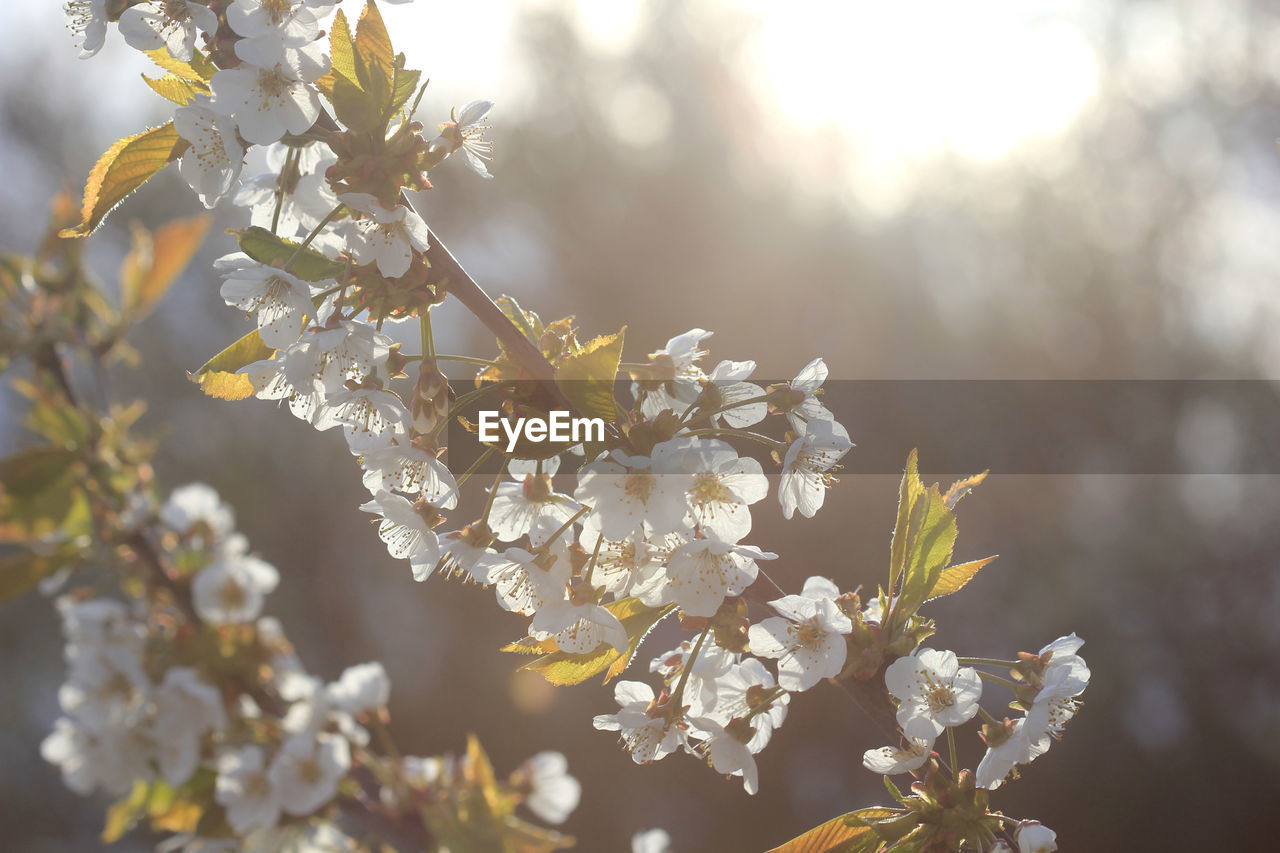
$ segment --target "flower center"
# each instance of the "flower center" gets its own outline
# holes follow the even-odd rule
[[[693,486],[689,493],[694,501],[701,504],[707,504],[731,500],[732,495],[730,491],[716,474],[703,472],[695,475]]]
[[[219,587],[218,599],[225,610],[236,610],[241,608],[245,605],[246,599],[245,590],[234,580],[229,578]]]
[[[278,66],[271,69],[259,69],[258,86],[264,97],[264,105],[272,99],[278,98],[289,89],[291,82],[281,72]]]
[[[642,502],[647,502],[656,484],[656,479],[653,474],[645,472],[628,473],[624,481],[624,491],[627,497],[636,499]]]
[[[818,624],[815,616],[798,625],[795,630],[795,637],[797,646],[808,649],[814,649],[826,634]]]
[[[264,0],[261,4],[260,8],[265,12],[274,25],[278,25],[292,13],[295,0]]]

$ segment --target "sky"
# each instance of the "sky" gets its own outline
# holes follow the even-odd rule
[[[744,48],[735,55],[767,115],[779,117],[790,139],[833,132],[858,155],[859,168],[848,178],[873,202],[892,209],[909,186],[916,163],[943,154],[991,163],[1067,127],[1091,99],[1098,77],[1090,33],[1094,31],[1091,0],[992,0],[962,4],[946,0],[824,2],[820,0],[709,0],[689,7],[687,26],[709,28],[719,12],[730,11],[746,32]],[[434,112],[481,96],[498,102],[495,118],[522,114],[528,58],[515,48],[515,25],[521,11],[551,7],[567,8],[583,41],[601,57],[626,51],[643,27],[647,6],[642,0],[482,0],[451,4],[420,0],[411,4],[381,6],[398,48],[406,52],[411,66],[425,69],[432,82],[426,104]],[[0,4],[0,28],[25,33],[44,55],[55,85],[69,85],[82,73],[57,2],[28,2]],[[146,59],[122,45],[114,31],[106,49],[92,60],[93,73],[120,82],[121,97],[97,101],[97,126],[126,131],[143,114],[151,94],[127,82],[150,68]],[[646,126],[661,128],[662,103],[643,90],[618,92],[619,115],[646,108],[660,120]],[[0,58],[0,70],[14,65],[25,53]]]

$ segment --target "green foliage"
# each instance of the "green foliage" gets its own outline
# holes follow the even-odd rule
[[[211,770],[203,769],[198,771],[185,783],[176,790],[162,780],[152,782],[136,781],[130,793],[110,806],[100,838],[103,843],[110,844],[119,840],[143,819],[148,818],[152,830],[176,833],[194,833],[213,802],[213,794],[216,776]]]
[[[612,423],[617,417],[617,405],[613,393],[622,353],[626,327],[616,334],[598,337],[566,356],[555,366],[556,381],[566,398],[585,416],[596,417]]]
[[[607,643],[603,643],[593,652],[576,655],[557,650],[553,640],[540,643],[527,640],[504,647],[502,651],[527,654],[547,651],[551,652],[523,665],[521,669],[537,672],[553,685],[562,686],[578,684],[604,671],[604,683],[608,682],[622,673],[629,664],[643,639],[661,619],[674,610],[674,605],[659,607],[648,607],[635,598],[625,598],[605,605],[621,622],[630,641],[626,653],[620,653]]]
[[[197,383],[205,394],[222,400],[235,400],[244,399],[253,395],[254,390],[249,377],[236,372],[248,364],[273,357],[275,350],[264,343],[256,329],[245,335],[210,359],[194,372],[188,372],[188,378]]]
[[[888,632],[891,639],[902,631],[925,600],[953,593],[962,587],[994,557],[949,567],[958,530],[953,508],[960,499],[985,478],[985,473],[957,481],[944,496],[937,483],[925,488],[918,472],[917,452],[912,450],[901,482],[899,503],[890,556],[890,590],[896,589],[892,602]]]
[[[80,225],[60,231],[59,236],[66,238],[84,237],[93,232],[116,205],[183,153],[188,144],[181,139],[171,121],[163,125],[117,141],[100,158],[91,171],[84,192]]]
[[[278,237],[263,227],[253,226],[248,228],[229,232],[236,238],[242,251],[254,260],[267,265],[285,269],[297,278],[311,282],[334,279],[344,273],[345,266],[326,257],[319,252],[309,248],[301,248],[299,243]]]
[[[150,312],[189,263],[203,241],[212,222],[212,216],[206,214],[167,223],[153,233],[139,225],[133,227],[133,248],[125,260],[120,273],[123,312],[136,320]]]
[[[773,849],[768,853],[874,853],[880,849],[884,839],[877,832],[872,821],[899,815],[899,811],[881,808],[864,808],[832,819]]]

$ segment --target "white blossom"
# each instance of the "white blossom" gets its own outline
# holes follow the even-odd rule
[[[121,34],[129,45],[141,51],[151,51],[165,46],[174,58],[187,63],[192,60],[197,28],[210,34],[216,32],[218,25],[217,17],[207,6],[188,0],[148,0],[123,10],[118,21]]]
[[[348,714],[360,714],[386,707],[389,700],[390,688],[390,681],[383,666],[375,661],[349,667],[342,673],[338,680],[328,685],[326,689],[329,698],[335,707]]]
[[[233,829],[242,834],[274,827],[278,821],[281,809],[279,797],[268,773],[262,748],[253,744],[224,752],[219,758],[214,799],[224,808],[227,819]]]
[[[439,539],[426,518],[416,505],[399,495],[380,490],[372,500],[361,505],[360,509],[380,516],[379,535],[393,558],[409,560],[415,580],[422,581],[432,573],[440,558]]]
[[[211,107],[208,99],[202,96],[190,105],[178,107],[174,113],[174,126],[179,136],[189,143],[190,147],[180,158],[178,166],[180,175],[195,192],[205,208],[212,208],[231,191],[240,176],[245,152],[236,135],[236,124],[228,117]]]
[[[700,348],[700,343],[714,333],[701,329],[693,329],[669,340],[663,349],[649,355],[651,363],[660,376],[655,387],[648,383],[644,385],[633,384],[632,392],[640,396],[641,412],[645,417],[652,418],[665,409],[672,409],[676,415],[682,415],[701,393],[701,382],[707,377],[696,362],[707,353]]]
[[[1037,821],[1022,821],[1015,831],[1015,839],[1019,847],[1019,853],[1051,853],[1058,849],[1056,842],[1056,833],[1052,830]]]
[[[234,516],[232,510],[222,502],[215,490],[202,483],[192,483],[174,490],[160,512],[160,518],[170,529],[186,537],[194,537],[205,545],[210,545],[229,534],[234,528]],[[210,536],[210,540],[203,539],[206,534]]]
[[[579,481],[575,494],[576,499],[592,507],[592,516],[606,538],[613,541],[621,540],[641,529],[660,535],[672,532],[681,527],[688,512],[687,491],[691,478],[675,469],[654,468],[653,460],[647,457],[627,455],[620,451],[613,451],[610,456],[583,465],[578,472]]]
[[[108,20],[105,0],[68,0],[63,7],[67,25],[80,49],[79,58],[84,59],[94,56],[104,44]]]
[[[664,601],[676,603],[691,616],[712,616],[726,597],[740,595],[758,576],[757,560],[775,559],[777,555],[763,551],[753,546],[739,545],[712,538],[690,540],[676,549],[669,560],[666,583],[660,592]]]
[[[262,560],[252,556],[227,554],[214,561],[199,571],[192,582],[192,595],[195,608],[201,619],[212,624],[241,624],[254,621],[260,614],[265,595],[273,591],[279,582],[279,573],[274,567]]]
[[[380,491],[398,491],[424,499],[443,509],[450,509],[456,506],[458,498],[458,488],[452,473],[435,455],[419,448],[396,445],[364,454],[362,461],[364,470],[363,481],[365,487],[375,494]]]
[[[346,739],[326,733],[302,732],[287,739],[269,767],[269,777],[278,794],[282,809],[288,814],[298,816],[307,815],[332,799],[336,794],[339,783],[350,767],[350,752]]]
[[[593,721],[594,729],[619,732],[619,739],[637,764],[659,760],[684,745],[687,739],[685,731],[678,720],[668,720],[662,710],[657,706],[652,688],[643,682],[621,681],[615,685],[614,697],[620,707],[617,714],[595,716]]]
[[[738,542],[750,532],[752,522],[749,506],[766,497],[768,481],[759,462],[749,457],[740,457],[730,444],[716,439],[677,438],[657,445],[653,451],[654,467],[669,475],[676,472],[688,475],[686,495],[693,523],[725,542]]]
[[[330,13],[334,4],[325,0],[235,0],[227,9],[227,20],[231,27],[238,35],[248,38],[267,36],[277,38],[283,43],[297,46],[313,41],[320,35],[320,20]]]
[[[906,737],[924,739],[937,738],[945,728],[965,723],[976,714],[981,693],[981,679],[972,667],[960,667],[954,652],[922,648],[907,656],[898,659],[886,669],[885,682],[891,694],[898,700],[897,720]]]
[[[810,423],[808,431],[793,442],[788,449],[779,483],[778,494],[784,517],[789,520],[798,508],[803,516],[812,518],[823,504],[832,477],[830,472],[853,445],[844,427],[833,420],[815,420]]]
[[[375,262],[382,276],[393,278],[403,276],[410,268],[414,250],[425,252],[429,247],[430,232],[426,224],[417,213],[402,204],[388,209],[372,195],[364,193],[347,193],[337,196],[341,202],[363,215],[357,222],[364,243],[356,249],[356,256],[361,263]]]
[[[406,438],[411,428],[411,414],[397,395],[387,389],[363,388],[339,391],[329,396],[326,402],[317,413],[314,423],[317,429],[324,430],[341,425],[349,447],[355,455],[386,448],[393,440]]]
[[[206,732],[223,730],[226,725],[226,715],[219,692],[199,679],[194,670],[187,667],[173,667],[166,672],[164,681],[157,687],[154,696],[156,715],[152,725],[158,749],[157,757],[161,775],[169,785],[176,788],[184,783],[198,768],[200,757],[200,740]]]
[[[870,771],[883,775],[894,775],[911,772],[920,768],[928,759],[932,751],[933,739],[911,739],[909,745],[899,747],[889,746],[867,750],[863,757],[863,765]]]
[[[302,330],[305,319],[314,313],[310,285],[285,270],[271,266],[257,264],[251,267],[239,269],[226,274],[219,293],[228,305],[239,308],[249,314],[255,314],[259,336],[266,345],[273,348],[287,347],[297,340]]]
[[[552,824],[562,824],[579,804],[581,795],[581,784],[569,773],[567,760],[562,753],[549,751],[536,754],[524,764],[523,773],[529,788],[524,802],[540,819]]]
[[[838,676],[846,662],[847,646],[844,636],[852,630],[852,622],[840,609],[835,599],[839,596],[839,589],[827,579],[815,576],[806,580],[801,594],[784,596],[769,603],[781,615],[767,618],[749,628],[749,639],[752,652],[759,656],[778,659],[779,683],[786,690],[801,691],[810,689],[822,679]]]
[[[671,853],[669,834],[664,829],[656,828],[634,834],[631,841],[631,853]]]
[[[214,97],[214,108],[234,116],[242,137],[250,142],[263,145],[279,141],[286,133],[301,134],[310,128],[320,114],[321,102],[319,91],[311,84],[328,70],[329,60],[318,43],[296,50],[280,49],[278,57],[270,56],[269,44],[246,39],[236,43],[236,54],[244,61],[242,65],[216,72],[210,84]]]
[[[794,399],[785,408],[785,416],[793,431],[801,435],[805,434],[810,423],[834,418],[832,413],[823,406],[818,397],[821,387],[828,375],[828,370],[822,358],[816,358],[806,365],[789,384]]]
[[[722,774],[742,777],[745,791],[752,796],[759,791],[758,770],[753,753],[744,741],[720,724],[707,717],[690,719],[697,731],[696,735],[704,738],[703,748],[714,769]]]

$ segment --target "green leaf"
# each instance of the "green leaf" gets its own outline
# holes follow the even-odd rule
[[[955,593],[965,586],[981,569],[996,559],[997,554],[990,557],[951,566],[943,570],[934,586],[929,590],[927,600],[931,601],[941,597]]]
[[[937,583],[942,572],[951,559],[957,532],[956,517],[946,506],[939,487],[935,484],[918,498],[913,506],[906,533],[906,562],[900,591],[892,606],[894,625],[904,625],[909,617],[914,614]]]
[[[892,780],[890,776],[886,775],[882,777],[885,787],[889,793],[896,801],[901,802],[904,798],[900,790]]]
[[[372,132],[380,127],[382,119],[381,111],[375,98],[361,90],[357,84],[341,76],[334,80],[329,95],[336,117],[351,130],[365,133]]]
[[[191,62],[184,62],[173,57],[166,46],[149,51],[145,51],[146,55],[159,67],[182,79],[194,82],[207,83],[219,69],[198,49],[194,49]]]
[[[620,653],[607,643],[603,643],[593,652],[575,655],[559,651],[538,658],[520,668],[537,672],[553,685],[564,686],[579,684],[607,669],[604,680],[605,684],[621,673],[630,662],[643,639],[659,620],[674,610],[674,605],[659,607],[648,607],[635,598],[626,598],[605,605],[621,622],[628,635],[629,643],[625,653]]]
[[[16,599],[33,588],[43,579],[66,565],[70,558],[65,555],[42,556],[28,551],[22,551],[0,559],[0,603]]]
[[[584,416],[603,418],[607,423],[617,420],[617,407],[614,394],[626,328],[622,328],[617,334],[595,338],[579,350],[563,358],[555,369],[556,382],[566,397]]]
[[[209,88],[202,83],[183,78],[173,74],[166,75],[160,78],[149,78],[145,74],[141,77],[147,85],[159,95],[176,104],[181,105],[190,104],[200,94],[209,94]]]
[[[357,89],[361,87],[354,42],[348,20],[343,10],[339,9],[336,14],[330,27],[330,44],[331,70],[317,80],[316,85],[332,100],[334,86],[339,78],[344,79]]]
[[[77,505],[85,497],[78,481],[82,468],[75,450],[53,445],[46,445],[31,448],[0,461],[0,541],[21,541],[53,533],[66,525]]]
[[[414,94],[421,78],[421,71],[401,69],[396,72],[395,85],[390,110],[392,114],[399,112]]]
[[[149,791],[148,783],[137,779],[131,792],[107,808],[106,821],[99,840],[106,844],[110,844],[119,840],[134,827],[145,812]]]
[[[906,564],[907,527],[914,506],[923,489],[918,473],[918,452],[914,448],[909,456],[900,487],[900,496],[896,521],[891,544],[890,591],[894,590]]]
[[[206,395],[226,400],[237,400],[249,397],[255,394],[250,377],[236,372],[251,363],[271,358],[276,351],[264,343],[255,329],[213,357],[193,373],[188,373],[188,378],[199,385]]]
[[[520,331],[527,338],[537,346],[539,346],[544,327],[538,315],[534,312],[524,310],[514,297],[504,295],[497,298],[495,302],[503,313]]]
[[[365,70],[364,89],[373,96],[379,115],[390,103],[395,72],[395,52],[381,15],[374,0],[368,0],[357,24],[357,32],[354,45],[356,54]]]
[[[95,230],[114,207],[186,150],[187,143],[180,138],[171,121],[163,125],[117,141],[99,159],[92,170],[86,183],[82,207],[82,221],[78,226],[61,230],[58,235],[65,238],[85,237]]]
[[[206,214],[170,222],[151,234],[140,226],[134,228],[134,248],[126,258],[121,273],[124,311],[136,319],[148,313],[165,293],[188,264],[202,243],[213,220],[211,215]]]
[[[311,282],[334,279],[345,272],[345,266],[308,247],[298,253],[299,243],[281,238],[262,227],[254,226],[246,229],[228,231],[237,238],[242,251],[258,262],[283,269],[290,259],[296,257],[287,267],[288,272],[300,279]]]
[[[896,815],[896,811],[880,808],[865,808],[834,818],[771,850],[767,853],[872,853],[880,848],[881,839],[869,821]]]

